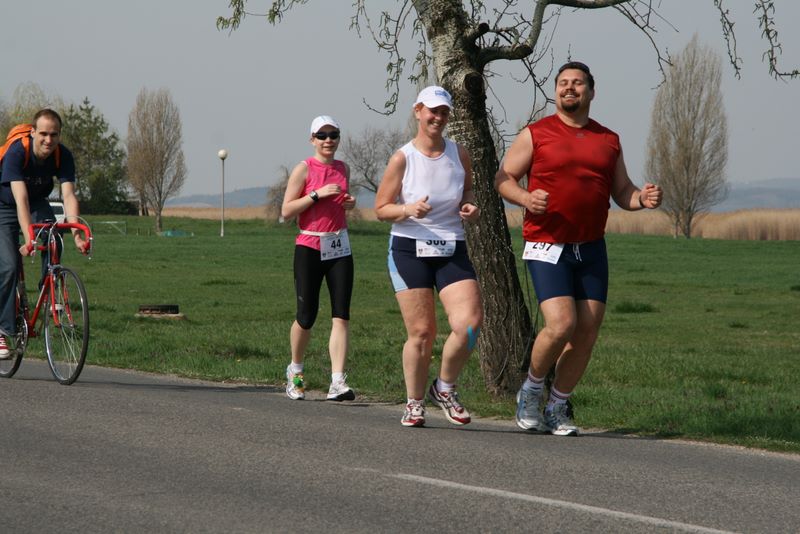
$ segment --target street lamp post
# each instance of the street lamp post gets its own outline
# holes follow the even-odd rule
[[[224,237],[224,223],[225,203],[224,199],[225,189],[225,173],[224,169],[225,159],[227,158],[228,154],[227,150],[222,149],[218,151],[218,157],[220,158],[222,165],[222,184],[221,207],[221,218],[220,237]]]

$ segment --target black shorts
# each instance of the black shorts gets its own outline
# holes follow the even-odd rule
[[[456,248],[454,254],[448,257],[416,257],[416,239],[391,235],[390,239],[388,261],[389,274],[396,293],[407,289],[426,288],[441,290],[448,285],[462,280],[477,279],[476,274],[468,256],[465,241],[456,241]]]
[[[319,296],[323,279],[327,282],[330,298],[332,317],[349,320],[350,314],[350,307],[354,277],[354,268],[353,259],[350,255],[330,260],[322,261],[320,257],[320,251],[301,245],[296,245],[294,260],[294,279],[297,298],[297,308],[296,319],[301,327],[309,330],[315,323],[319,306]]]
[[[605,303],[607,299],[608,289],[608,261],[605,240],[601,239],[595,241],[578,244],[564,243],[564,248],[556,264],[541,261],[525,260],[533,282],[538,301],[542,302],[550,298],[561,296],[569,296],[577,300],[595,300]]]

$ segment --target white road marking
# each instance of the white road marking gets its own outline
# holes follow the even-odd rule
[[[512,499],[572,510],[626,520],[666,528],[677,529],[688,532],[699,533],[733,534],[729,531],[720,530],[647,516],[629,513],[598,507],[518,493],[477,486],[466,485],[449,481],[407,474],[382,474],[385,476],[430,485],[466,491],[508,499]]]

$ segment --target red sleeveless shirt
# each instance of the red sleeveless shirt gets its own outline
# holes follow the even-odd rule
[[[604,236],[608,213],[612,182],[617,161],[621,151],[618,134],[590,119],[586,126],[579,128],[568,126],[556,115],[550,115],[528,126],[532,137],[532,161],[528,176],[528,191],[541,189],[549,193],[547,212],[542,215],[534,215],[526,211],[523,226],[523,236],[526,241],[557,243],[576,243],[597,240]]]

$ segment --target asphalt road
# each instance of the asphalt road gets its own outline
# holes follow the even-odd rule
[[[401,406],[359,402],[327,403],[319,393],[304,401],[289,401],[280,388],[227,385],[90,367],[73,386],[60,386],[50,377],[45,363],[26,360],[15,378],[0,381],[0,532],[567,532],[800,532],[800,457],[701,444],[636,438],[598,432],[572,438],[524,434],[511,421],[477,420],[463,429],[451,426],[436,408],[429,408],[427,428],[401,428]]]

